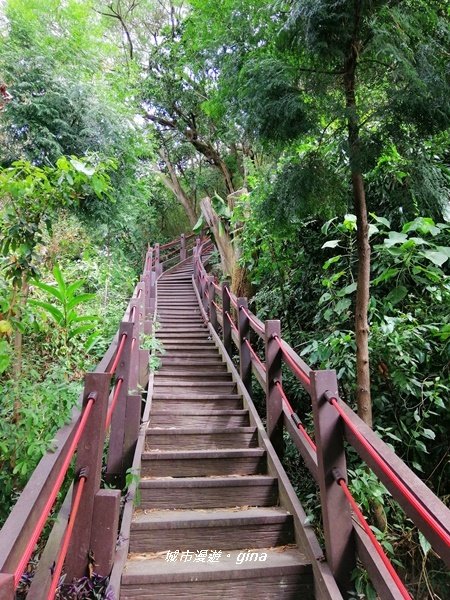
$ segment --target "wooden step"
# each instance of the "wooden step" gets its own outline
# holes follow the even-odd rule
[[[162,357],[162,364],[169,366],[185,366],[187,367],[200,365],[205,367],[206,370],[214,366],[220,366],[227,370],[227,365],[223,361],[221,356],[217,353],[216,355],[212,355],[209,359],[205,359],[205,357],[197,358],[196,355],[190,356],[183,356],[173,357],[167,354]]]
[[[201,428],[203,429],[187,427],[181,430],[165,428],[157,428],[153,425],[146,430],[146,450],[151,450],[155,449],[164,450],[181,450],[196,449],[201,450],[205,449],[238,448],[255,448],[258,444],[258,439],[256,427]]]
[[[203,340],[207,341],[208,332],[203,331],[193,332],[179,332],[167,333],[163,330],[158,330],[157,337],[163,340],[171,341],[169,340],[179,341],[183,340],[186,342],[197,342]]]
[[[264,450],[259,448],[242,448],[244,449],[220,450],[212,450],[152,451],[142,453],[141,473],[142,477],[173,477],[177,478],[222,476],[229,475],[252,475],[261,474],[266,471],[266,454]]]
[[[165,410],[152,410],[150,417],[150,425],[153,427],[163,426],[176,427],[213,427],[223,426],[232,427],[249,426],[249,415],[247,410],[224,410],[218,409],[214,410],[202,409],[186,409],[180,405],[180,414]]]
[[[231,372],[210,371],[202,370],[186,370],[172,371],[168,370],[162,371],[158,371],[155,376],[155,384],[159,385],[177,383],[180,378],[183,380],[178,383],[183,384],[190,382],[201,383],[211,383],[211,384],[227,382],[233,382]]]
[[[241,396],[236,394],[210,394],[206,393],[202,394],[187,394],[181,398],[178,394],[168,393],[163,393],[155,391],[152,401],[152,410],[171,410],[177,414],[181,411],[206,409],[209,410],[217,409],[222,410],[238,410],[242,409],[243,402]]]
[[[141,503],[139,508],[146,509],[191,509],[221,508],[241,506],[275,506],[278,501],[278,487],[276,478],[265,475],[256,475],[252,476],[220,477],[198,477],[141,479],[140,486]]]
[[[184,350],[201,350],[214,349],[218,355],[219,353],[216,346],[213,341],[207,338],[199,338],[195,340],[191,340],[179,338],[180,339],[172,339],[166,340],[165,344],[165,348],[170,348],[174,349],[181,348]],[[158,334],[155,336],[158,337]]]
[[[196,554],[194,550],[189,561],[181,552],[178,560],[167,562],[167,556],[130,555],[122,577],[120,600],[310,600],[315,598],[311,566],[304,555],[295,548],[288,546],[282,551],[278,548],[252,551],[240,550],[233,550],[222,552],[216,548],[216,554],[209,553],[206,562],[194,562]]]
[[[211,394],[224,393],[231,394],[236,392],[236,385],[232,382],[211,382],[181,381],[174,379],[172,383],[160,383],[155,377],[154,388],[155,393],[160,394],[172,394],[177,393],[180,399],[187,398],[193,395],[197,396],[202,394],[210,396]]]
[[[174,360],[170,358],[162,361],[162,366],[158,369],[158,373],[162,375],[166,373],[175,374],[189,368],[190,371],[198,371],[204,373],[206,367],[210,373],[212,372],[220,374],[227,371],[227,366],[222,362],[211,362],[210,360],[206,361],[202,364],[199,362],[184,362],[180,364],[175,364],[167,361]]]
[[[206,513],[200,510],[148,511],[137,511],[134,515],[131,527],[130,544],[130,552],[160,552],[166,550],[195,550],[201,548],[211,550],[217,549],[226,550],[248,548],[264,548],[289,544],[294,541],[293,521],[292,516],[280,507],[262,507],[257,508],[223,509]]]

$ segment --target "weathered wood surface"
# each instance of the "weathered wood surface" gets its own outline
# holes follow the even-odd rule
[[[223,359],[204,319],[206,314],[199,305],[191,280],[191,271],[183,265],[160,277],[157,286],[157,319],[161,325],[157,335],[165,350],[160,370],[154,376],[149,422],[141,459],[140,506],[133,518],[129,537],[130,552],[159,553],[154,556],[130,554],[122,578],[120,598],[190,598],[244,598],[286,599],[314,597],[311,565],[299,548],[292,515],[282,506],[278,506],[280,499],[277,473],[268,473],[267,452],[261,445],[261,435],[244,404],[236,375]],[[223,552],[218,565],[168,563],[160,553],[177,550],[209,549]],[[268,560],[256,563],[236,560],[249,548],[264,549]],[[211,297],[214,289],[210,280],[205,283]],[[210,301],[203,308],[212,314]]]

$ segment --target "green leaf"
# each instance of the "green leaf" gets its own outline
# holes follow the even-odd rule
[[[449,257],[446,253],[428,250],[426,250],[421,252],[422,256],[423,256],[429,260],[434,264],[440,267],[441,266],[449,259]]]
[[[393,232],[389,232],[388,237],[383,242],[384,246],[389,248],[390,247],[394,245],[406,243],[405,242],[409,240],[407,235],[403,233]]]
[[[432,547],[430,543],[420,531],[418,532],[419,542],[422,550],[425,557],[426,557]]]
[[[75,292],[81,287],[84,285],[85,281],[83,280],[79,280],[67,286],[66,294],[68,298],[72,297]]]
[[[69,337],[71,338],[81,334],[88,331],[92,331],[92,324],[86,324],[88,325],[83,325],[74,329],[69,330]]]
[[[67,303],[67,310],[69,311],[79,304],[87,302],[95,298],[95,294],[91,293],[87,293],[85,294],[81,294],[75,297]]]
[[[426,429],[426,428],[422,430],[422,435],[427,438],[433,440],[437,437],[436,436],[435,432],[430,429]]]
[[[340,240],[331,240],[326,242],[325,242],[321,248],[323,249],[326,248],[334,248],[337,246],[338,246]]]
[[[66,284],[63,277],[58,265],[55,265],[53,269],[53,274],[61,292],[66,293]]]
[[[95,332],[90,335],[89,335],[84,344],[84,348],[87,353],[89,353],[101,337],[101,335],[97,332]]]
[[[391,291],[386,298],[387,301],[394,305],[398,304],[400,302],[405,298],[408,293],[407,287],[403,286],[398,286]]]
[[[30,304],[42,308],[54,318],[56,322],[60,325],[64,322],[64,316],[61,311],[51,304],[43,301],[34,300],[30,300]]]
[[[370,213],[370,215],[376,222],[384,225],[388,228],[392,227],[391,226],[391,224],[389,220],[383,217],[380,217],[373,213]]]
[[[353,282],[342,289],[338,291],[337,295],[339,296],[343,296],[351,294],[355,292],[357,288],[357,282]]]
[[[204,218],[203,213],[199,218],[197,222],[193,227],[192,229],[194,233],[200,233],[204,226],[205,226],[206,222]]]
[[[91,167],[80,161],[74,158],[71,158],[70,161],[71,164],[76,171],[82,173],[88,177],[92,177],[96,171],[95,167]]]
[[[100,317],[96,315],[88,315],[84,316],[77,316],[71,319],[71,323],[89,322],[93,322],[101,320],[100,319]]]
[[[398,268],[389,268],[385,270],[384,270],[379,276],[372,281],[372,285],[376,286],[380,283],[381,283],[390,279],[398,274],[399,270]]]
[[[324,271],[325,270],[329,268],[329,266],[330,266],[335,263],[341,259],[341,256],[339,255],[332,257],[325,262],[323,266]]]
[[[63,302],[63,295],[59,289],[55,286],[52,286],[39,281],[34,281],[33,284],[34,285],[38,288],[50,294],[55,297],[55,298],[61,302]]]

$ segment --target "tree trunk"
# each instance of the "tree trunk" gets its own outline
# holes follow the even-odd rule
[[[18,423],[20,419],[20,415],[22,404],[20,395],[18,389],[18,385],[22,372],[22,354],[23,336],[21,331],[17,328],[16,328],[13,341],[13,347],[14,351],[12,369],[12,377],[16,388],[14,394],[13,419],[14,423]],[[21,289],[15,313],[16,320],[19,321],[26,304],[28,296],[29,288],[28,282],[25,276],[23,274]]]
[[[214,237],[221,259],[222,272],[231,278],[231,290],[238,296],[251,297],[251,286],[249,282],[247,269],[239,265],[240,249],[236,239],[225,227],[220,225],[220,218],[212,206],[210,198],[206,197],[201,202],[201,207],[202,213],[208,226],[213,233]],[[227,197],[228,206],[232,206],[237,196],[246,192],[246,190],[239,190]]]
[[[191,227],[193,227],[197,221],[197,217],[192,200],[186,193],[182,187],[177,175],[174,167],[165,148],[161,147],[159,152],[161,157],[166,165],[169,173],[169,178],[163,173],[161,173],[161,179],[166,187],[171,190],[183,207],[189,220]]]
[[[357,287],[355,314],[355,333],[357,350],[356,355],[357,381],[357,402],[358,414],[368,426],[372,426],[372,409],[370,385],[369,346],[369,336],[368,313],[370,294],[370,255],[369,232],[366,200],[363,176],[361,169],[361,158],[359,128],[359,119],[357,110],[355,90],[358,55],[361,45],[359,37],[360,29],[360,0],[355,0],[354,27],[352,38],[348,48],[344,65],[344,74],[343,79],[347,111],[349,152],[355,212],[357,219],[357,240],[358,262]]]

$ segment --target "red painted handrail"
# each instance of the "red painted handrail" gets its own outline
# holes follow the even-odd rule
[[[39,519],[34,528],[27,545],[14,573],[14,580],[15,586],[17,586],[28,563],[37,541],[41,534],[51,509],[59,492],[74,454],[77,446],[85,428],[95,401],[94,396],[87,399],[86,405],[80,419],[78,427],[67,453],[57,478],[53,486]]]

